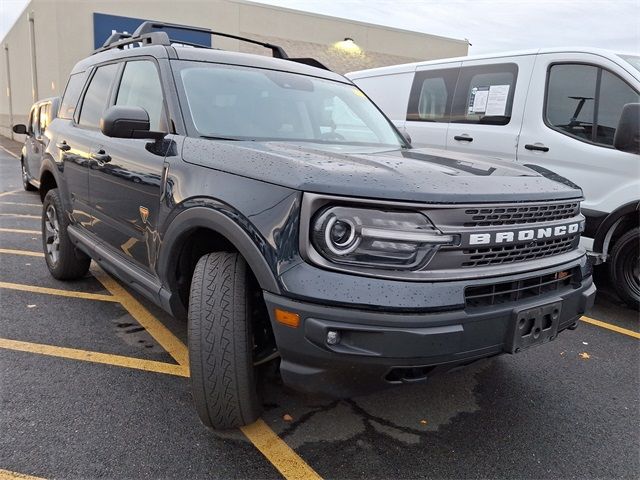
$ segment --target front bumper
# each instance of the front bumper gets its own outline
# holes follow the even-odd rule
[[[575,267],[580,273],[579,282],[558,290],[521,301],[478,307],[461,307],[459,302],[434,310],[405,312],[389,310],[328,306],[284,297],[265,292],[264,297],[272,319],[272,323],[281,358],[281,375],[286,384],[298,390],[341,397],[370,392],[397,384],[423,380],[436,369],[447,369],[508,351],[515,311],[561,301],[557,332],[561,331],[573,325],[594,304],[595,288],[588,266],[583,258]],[[298,329],[275,322],[274,312],[276,308],[296,313],[301,317]],[[335,345],[326,344],[327,334],[331,329],[340,333],[340,342]],[[516,279],[527,275],[516,275],[499,279],[501,281]],[[426,297],[431,284],[424,284]],[[470,287],[475,282],[464,282]]]

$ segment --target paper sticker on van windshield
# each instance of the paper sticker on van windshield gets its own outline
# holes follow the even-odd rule
[[[510,85],[501,85],[481,86],[472,88],[468,105],[468,114],[483,114],[486,116],[501,116],[505,115]]]

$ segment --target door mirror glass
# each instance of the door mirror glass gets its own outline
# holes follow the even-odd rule
[[[618,150],[631,153],[640,154],[640,103],[629,103],[624,106],[614,136],[614,147]]]
[[[17,124],[12,127],[13,132],[17,134],[27,134],[27,129],[26,125],[22,124]]]
[[[164,137],[166,133],[150,131],[150,123],[149,116],[146,110],[141,107],[133,106],[128,106],[116,105],[108,108],[104,113],[100,121],[100,128],[103,134],[109,137],[120,138],[155,139],[159,139]]]

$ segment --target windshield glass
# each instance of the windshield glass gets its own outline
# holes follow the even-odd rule
[[[285,72],[244,67],[179,61],[175,76],[183,98],[183,109],[188,110],[194,127],[201,136],[243,140],[268,140],[393,147],[398,148],[404,146],[403,141],[378,109],[354,86],[333,81]]]
[[[630,55],[624,55],[620,54],[619,56],[632,66],[637,70],[640,72],[640,56]]]

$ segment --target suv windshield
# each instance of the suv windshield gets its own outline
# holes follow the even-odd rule
[[[181,90],[183,109],[188,110],[194,127],[200,136],[242,140],[268,140],[376,146],[399,148],[406,145],[387,120],[359,89],[352,85],[313,77],[278,71],[196,62],[176,61],[179,68],[175,69],[176,82]]]

